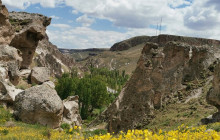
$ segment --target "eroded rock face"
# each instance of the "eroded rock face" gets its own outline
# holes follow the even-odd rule
[[[80,115],[79,112],[78,98],[80,97],[76,96],[69,96],[68,98],[63,101],[64,107],[63,119],[63,123],[67,123],[73,126],[81,126],[82,124],[82,120]]]
[[[47,81],[49,81],[50,76],[50,72],[48,68],[44,67],[34,67],[31,72],[31,83],[34,84],[34,83],[37,84],[41,84]]]
[[[216,107],[219,111],[220,113],[220,61],[218,61],[215,67],[214,71],[213,86],[208,93],[206,98],[208,103]],[[220,121],[220,118],[219,119]]]
[[[20,77],[20,73],[19,70],[22,59],[20,55],[20,52],[15,48],[11,47],[7,45],[0,45],[0,77],[5,80],[5,79],[9,79],[10,81],[13,85],[17,85],[19,81]]]
[[[10,44],[12,46],[18,49],[22,52],[22,57],[24,61],[22,61],[21,68],[29,68],[29,67],[32,62],[33,57],[35,53],[35,51],[38,45],[38,42],[43,39],[46,35],[46,28],[50,23],[51,19],[39,14],[31,14],[23,12],[14,12],[10,13],[10,21],[13,26],[16,30],[16,32],[15,36],[12,40]]]
[[[16,89],[13,85],[9,85],[7,82],[1,81],[0,82],[0,104],[4,103],[7,104],[13,104],[13,103],[15,100],[15,96],[17,96],[20,92],[24,91],[20,89]]]
[[[12,38],[13,38],[14,32],[14,31],[11,26],[9,22],[8,15],[9,17],[9,14],[7,8],[3,5],[2,4],[1,0],[0,3],[0,45],[3,44],[9,44]]]
[[[59,127],[62,120],[63,109],[63,105],[62,101],[58,95],[57,94],[56,90],[52,88],[46,84],[41,85],[35,86],[25,90],[25,91],[20,93],[16,96],[14,105],[15,111],[14,113],[16,117],[24,122],[34,124],[38,123],[52,128],[56,128]]]
[[[205,71],[208,71],[208,67],[213,64],[216,59],[217,54],[220,52],[217,47],[211,47],[207,45],[201,46],[196,46],[172,42],[170,42],[165,44],[147,43],[142,52],[142,54],[138,62],[137,67],[134,73],[129,81],[123,89],[116,101],[107,109],[104,114],[108,121],[108,129],[112,132],[118,132],[121,130],[127,131],[125,130],[137,128],[141,124],[148,124],[152,118],[154,113],[154,109],[160,109],[164,102],[169,100],[170,96],[176,92],[184,87],[184,82],[189,82],[194,80],[198,80],[203,78],[201,74]]]
[[[47,67],[50,69],[50,73],[54,76],[57,77],[61,77],[63,72],[69,72],[71,68],[75,66],[76,65],[75,61],[72,56],[65,55],[60,52],[56,46],[49,42],[49,40],[47,36],[42,40],[40,41],[36,50],[37,55],[34,58],[33,63],[37,65],[35,66],[42,67]],[[52,62],[54,63],[51,63]]]

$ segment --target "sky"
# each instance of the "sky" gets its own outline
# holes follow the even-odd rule
[[[47,33],[51,42],[61,48],[74,49],[97,48],[110,48],[115,43],[132,37],[141,35],[154,36],[160,34],[167,34],[215,39],[220,40],[220,0],[2,0],[3,4],[5,4],[10,11],[23,11],[33,13],[39,13],[52,18],[52,22],[47,29]],[[161,23],[161,32],[156,29]]]

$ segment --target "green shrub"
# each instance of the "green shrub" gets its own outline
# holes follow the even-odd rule
[[[12,114],[7,110],[3,108],[5,107],[1,106],[0,107],[0,124],[6,124],[4,123],[8,121],[12,118]]]
[[[1,134],[6,135],[10,132],[9,131],[5,129],[4,129],[0,131]]]
[[[62,123],[60,127],[63,129],[65,129],[69,130],[70,129],[70,125],[66,123],[63,123],[63,125]]]

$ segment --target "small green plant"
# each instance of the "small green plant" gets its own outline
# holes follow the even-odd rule
[[[49,140],[51,136],[51,134],[50,130],[46,130],[42,132],[42,135],[48,138]]]
[[[38,85],[35,83],[30,84],[33,86],[31,87]]]
[[[66,123],[63,123],[63,125],[62,123],[60,127],[63,129],[65,129],[69,130],[70,129],[70,125]]]
[[[5,129],[4,129],[0,131],[1,134],[6,135],[10,132],[9,131]]]
[[[0,107],[0,124],[6,124],[4,123],[8,121],[12,118],[12,114],[7,110],[3,108],[5,107],[1,106]]]

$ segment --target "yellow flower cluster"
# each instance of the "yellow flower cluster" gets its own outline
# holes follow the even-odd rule
[[[193,128],[184,127],[184,125],[180,125],[182,126],[178,127],[178,130],[168,131],[168,132],[160,130],[159,131],[158,133],[154,133],[148,130],[128,130],[127,133],[121,132],[116,136],[112,135],[109,133],[108,133],[105,135],[90,137],[89,140],[135,140],[133,139],[138,140],[220,140],[220,133],[213,130],[208,131],[207,129],[206,131],[206,126],[202,126],[197,128],[191,127]]]
[[[176,130],[169,131],[165,131],[159,130],[159,132],[155,133],[146,129],[147,130],[129,130],[125,133],[121,131],[120,133],[116,135],[108,133],[104,135],[97,135],[87,138],[83,134],[81,127],[74,127],[70,129],[66,132],[65,131],[51,130],[42,130],[40,129],[37,131],[33,129],[28,129],[20,127],[0,127],[0,140],[1,139],[5,140],[10,139],[21,140],[19,139],[26,140],[32,139],[36,140],[40,140],[44,139],[45,140],[49,139],[56,140],[75,140],[73,139],[82,140],[86,140],[84,139],[91,140],[139,140],[220,140],[220,133],[213,130],[207,130],[206,126],[194,127],[189,128],[189,127],[182,125]],[[10,133],[6,134],[2,133],[1,132],[5,130],[6,130]]]

